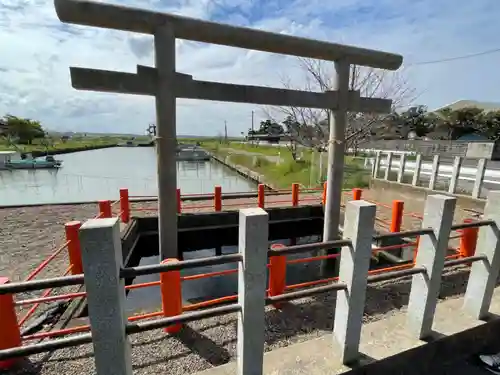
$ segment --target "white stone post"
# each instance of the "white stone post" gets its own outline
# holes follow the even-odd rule
[[[357,360],[359,356],[359,346],[365,301],[367,278],[372,250],[372,239],[377,205],[362,201],[349,201],[346,206],[343,237],[352,241],[352,246],[343,246],[341,252],[339,270],[339,282],[347,284],[347,289],[337,293],[333,334],[336,340],[340,344],[342,360],[344,364]]]
[[[398,183],[402,183],[403,182],[405,167],[406,159],[406,155],[407,154],[404,153],[400,154],[399,168],[398,172],[397,181]]]
[[[422,156],[421,154],[417,154],[416,156],[414,173],[413,175],[412,182],[412,186],[418,186],[422,162]]]
[[[480,196],[486,168],[486,158],[482,158],[478,160],[478,162],[476,176],[472,192],[472,197],[478,199]]]
[[[132,375],[132,365],[130,353],[130,344],[126,334],[127,319],[124,306],[125,300],[125,290],[124,279],[120,279],[120,270],[122,266],[122,253],[118,218],[111,218],[107,219],[90,219],[81,226],[79,234],[86,292],[88,304],[89,318],[91,328],[94,352],[96,373],[100,375]]]
[[[424,235],[420,236],[418,251],[415,263],[415,267],[424,267],[427,271],[423,274],[413,274],[407,315],[409,329],[421,339],[427,336],[431,333],[434,315],[440,288],[442,274],[453,219],[456,202],[456,198],[442,195],[429,195],[426,201],[422,228],[431,228],[434,232],[429,235]]]
[[[464,309],[472,314],[476,319],[483,319],[488,316],[489,308],[500,269],[500,232],[499,228],[500,222],[500,191],[490,191],[488,196],[484,211],[483,220],[493,220],[496,224],[489,226],[484,226],[479,229],[478,239],[476,249],[476,255],[484,255],[487,260],[474,262],[471,267],[471,270],[464,300]]]
[[[439,167],[440,156],[438,155],[434,155],[433,159],[432,168],[431,174],[429,182],[429,188],[430,190],[434,190],[435,189],[435,185],[438,177]]]
[[[448,193],[454,194],[456,191],[458,184],[459,176],[462,162],[462,158],[460,156],[456,156],[454,159],[452,173],[450,181]]]
[[[263,371],[264,340],[265,326],[265,308],[268,242],[268,215],[262,208],[248,208],[240,210],[239,217],[239,251],[243,258],[238,267],[238,300],[241,306],[241,311],[238,316],[237,341],[237,375],[262,375]]]
[[[382,152],[378,151],[376,153],[374,165],[373,172],[373,178],[378,178],[379,170],[380,169],[381,153]]]
[[[388,152],[387,155],[386,162],[386,166],[384,179],[387,180],[389,180],[389,177],[391,169],[392,160],[393,154],[392,152]]]

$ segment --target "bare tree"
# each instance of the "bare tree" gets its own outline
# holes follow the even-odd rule
[[[283,123],[288,139],[289,148],[294,156],[296,155],[297,145],[301,145],[310,148],[322,149],[326,147],[329,135],[329,118],[330,112],[327,110],[296,107],[269,107],[264,109],[265,114],[275,121],[284,119]],[[361,96],[372,98],[389,98],[393,100],[393,111],[409,105],[415,98],[415,91],[406,80],[404,71],[394,72],[352,65],[350,77],[350,90],[359,90]],[[304,74],[302,87],[294,85],[290,77],[282,77],[282,83],[285,88],[321,92],[334,90],[334,64],[319,60],[304,58],[298,58],[300,67]],[[364,113],[349,113],[346,131],[346,149],[352,148],[356,150],[361,140],[369,138],[374,127],[382,122],[385,116],[381,115]]]

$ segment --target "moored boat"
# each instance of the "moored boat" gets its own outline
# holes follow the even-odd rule
[[[4,151],[0,153],[0,169],[12,170],[13,169],[46,169],[59,168],[63,165],[61,160],[57,160],[52,156],[48,155],[42,159],[35,159],[29,154],[23,159],[18,152],[14,151]]]

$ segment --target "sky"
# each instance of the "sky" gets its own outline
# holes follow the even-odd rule
[[[427,105],[430,110],[461,99],[500,102],[500,52],[440,63],[427,62],[478,53],[499,48],[500,22],[500,1],[493,0],[242,0],[115,0],[105,2],[172,13],[180,15],[281,33],[347,44],[401,54],[404,58],[404,68],[396,74],[415,94],[413,104]],[[152,37],[126,32],[63,24],[57,19],[52,0],[0,0],[0,115],[9,114],[39,120],[46,129],[61,131],[128,133],[143,134],[149,123],[155,122],[154,98],[128,95],[77,91],[70,86],[69,66],[134,72],[137,64],[153,66],[154,59]],[[176,45],[177,71],[192,75],[196,79],[278,87],[286,80],[296,87],[303,87],[306,77],[296,58],[221,46],[178,40]],[[248,130],[254,110],[256,125],[266,117],[260,106],[177,99],[177,134],[210,136],[222,134],[226,120],[229,135],[237,135]]]

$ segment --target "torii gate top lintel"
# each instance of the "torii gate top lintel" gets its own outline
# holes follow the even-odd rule
[[[57,15],[61,21],[69,23],[149,34],[154,34],[157,28],[166,24],[172,25],[176,38],[236,47],[261,51],[333,61],[344,60],[352,64],[390,70],[396,70],[401,66],[403,59],[401,55],[340,44],[304,38],[218,23],[141,9],[101,3],[85,0],[54,0]]]

